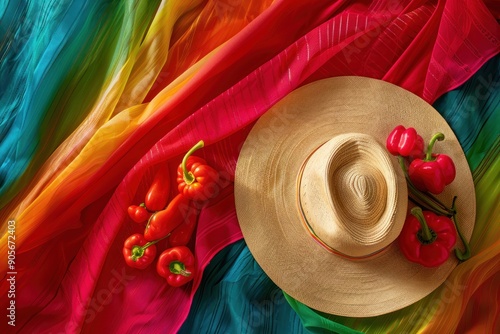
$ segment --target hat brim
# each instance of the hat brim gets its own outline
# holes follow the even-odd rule
[[[458,263],[453,253],[446,263],[436,268],[427,268],[408,261],[400,251],[396,241],[381,253],[366,259],[353,261],[331,253],[313,239],[304,227],[297,204],[297,177],[303,163],[311,152],[335,135],[350,132],[358,132],[373,135],[383,146],[390,131],[399,124],[416,128],[426,141],[436,132],[443,132],[447,139],[435,145],[435,152],[451,155],[456,167],[456,179],[437,197],[449,206],[457,195],[458,222],[466,241],[472,235],[475,219],[475,194],[472,176],[463,151],[454,133],[438,112],[418,96],[390,83],[363,77],[337,77],[317,81],[293,91],[262,116],[253,127],[242,148],[237,164],[235,180],[235,199],[237,215],[246,243],[257,262],[271,279],[290,296],[316,310],[341,316],[366,317],[390,313],[420,300],[443,283]],[[400,168],[394,156],[394,168]]]

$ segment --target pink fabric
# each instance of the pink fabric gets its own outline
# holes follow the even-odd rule
[[[58,236],[40,229],[18,254],[20,276],[18,305],[32,305],[19,311],[18,322],[24,332],[143,332],[154,333],[176,332],[188,314],[192,299],[201,279],[201,274],[190,285],[179,289],[169,288],[152,268],[142,271],[127,268],[122,258],[121,248],[126,237],[140,230],[127,219],[126,208],[144,195],[157,163],[168,161],[172,175],[183,153],[201,138],[208,144],[199,154],[231,180],[234,173],[239,150],[253,123],[276,102],[301,85],[327,77],[343,75],[355,75],[379,78],[401,86],[432,102],[443,93],[463,83],[489,58],[500,51],[500,28],[480,1],[404,1],[405,7],[398,1],[359,1],[355,3],[322,1],[303,1],[293,2],[279,1],[220,50],[218,57],[200,71],[187,86],[124,143],[98,172],[89,176],[86,188],[64,188],[54,194],[54,205],[44,209],[44,223],[61,227]],[[232,184],[228,183],[221,193],[202,210],[196,237],[196,256],[200,272],[220,249],[242,237],[235,214]],[[286,131],[286,115],[284,115],[281,131]],[[6,286],[4,281],[0,292],[4,293]]]

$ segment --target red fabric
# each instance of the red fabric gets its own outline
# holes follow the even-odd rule
[[[70,183],[54,193],[53,204],[37,214],[44,223],[18,253],[18,300],[18,326],[25,332],[143,332],[154,333],[175,332],[187,316],[192,298],[201,279],[197,277],[192,284],[180,289],[169,288],[152,268],[141,272],[126,267],[121,254],[122,242],[139,228],[127,218],[127,207],[144,196],[157,164],[167,160],[173,175],[182,154],[201,138],[208,146],[198,153],[229,179],[233,177],[239,150],[252,124],[276,102],[301,85],[327,77],[343,75],[357,75],[383,79],[403,87],[432,102],[440,95],[464,82],[489,58],[500,51],[500,29],[481,1],[402,1],[383,0],[347,2],[304,1],[278,1],[221,49],[217,57],[204,66],[189,83],[128,139],[95,173],[86,176],[88,181],[82,185]],[[221,248],[241,238],[233,202],[232,185],[230,184],[202,210],[196,237],[196,255],[200,272]],[[5,295],[8,286],[2,281],[0,294]],[[82,177],[84,171],[75,171],[74,178]],[[282,125],[281,129],[286,132],[286,114]]]
[[[460,322],[455,332],[460,333],[474,334],[475,333],[487,333],[491,331],[493,333],[500,333],[500,283],[500,273],[496,273],[483,283],[479,289],[475,292],[469,300]],[[490,316],[495,314],[498,316]]]

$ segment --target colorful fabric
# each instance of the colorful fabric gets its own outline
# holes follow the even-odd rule
[[[489,60],[500,52],[500,27],[494,15],[499,12],[479,0],[429,1],[246,1],[149,1],[83,2],[70,0],[62,2],[23,1],[0,4],[0,76],[0,134],[1,254],[8,254],[8,221],[15,221],[16,273],[16,331],[53,333],[68,332],[176,332],[181,329],[191,331],[202,324],[216,333],[230,330],[278,332],[286,325],[291,332],[371,330],[442,332],[481,328],[487,331],[498,326],[496,313],[477,312],[477,307],[499,308],[494,302],[483,304],[483,296],[497,292],[499,237],[493,223],[498,214],[498,160],[498,97],[492,93],[498,85],[498,66],[485,65],[493,71],[473,80],[489,82],[478,89],[472,83],[464,111],[460,90],[435,99],[463,84]],[[270,107],[297,87],[319,79],[342,75],[367,76],[392,82],[435,104],[458,135],[475,175],[478,203],[478,227],[470,244],[476,257],[458,267],[452,277],[464,295],[447,304],[444,317],[434,309],[445,300],[442,289],[408,309],[373,320],[347,319],[319,314],[291,299],[278,297],[280,308],[267,313],[267,303],[247,307],[253,300],[279,295],[243,247],[235,210],[231,183],[240,147],[254,122]],[[125,266],[121,252],[124,239],[141,229],[130,222],[126,210],[129,205],[140,203],[159,163],[167,163],[173,175],[183,153],[201,138],[208,144],[200,154],[229,180],[219,194],[201,212],[195,239],[195,253],[201,274],[217,254],[229,254],[215,267],[210,267],[189,285],[179,289],[169,288],[153,268],[141,272]],[[212,270],[219,270],[220,282],[235,280],[229,294],[240,292],[241,307],[225,308],[223,312],[214,312],[209,323],[195,319],[211,307],[205,291],[219,282]],[[1,306],[5,311],[9,303],[8,261],[0,261],[0,286]],[[271,316],[257,317],[258,327],[237,320],[261,311]],[[249,273],[247,287],[238,287],[243,273]],[[2,320],[1,331],[14,329]],[[279,129],[286,132],[286,114]],[[412,317],[426,315],[418,324]]]

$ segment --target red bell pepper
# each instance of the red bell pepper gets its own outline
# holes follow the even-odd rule
[[[415,129],[411,127],[406,129],[403,125],[397,125],[389,135],[386,141],[386,146],[388,150],[391,154],[396,156],[399,155],[405,157],[409,157],[413,158],[418,157],[423,157],[424,143],[423,138],[419,135],[417,133]]]
[[[133,234],[125,240],[123,249],[122,251],[126,264],[133,268],[144,269],[150,265],[153,261],[156,255],[156,247],[154,244],[157,242],[149,242],[140,234]]]
[[[167,204],[170,191],[170,176],[167,164],[162,165],[155,175],[153,181],[145,198],[145,204],[148,210],[153,211],[159,211],[165,209]]]
[[[426,267],[436,267],[447,261],[456,241],[456,232],[454,224],[448,217],[443,216],[439,216],[430,211],[422,211],[420,207],[414,207],[411,211],[411,215],[408,216],[398,238],[398,243],[401,250],[407,259],[413,262],[418,263]]]
[[[444,154],[432,154],[432,150],[436,140],[440,141],[444,140],[444,135],[441,133],[437,133],[432,138],[427,149],[425,159],[416,159],[411,162],[408,171],[409,177],[414,186],[421,191],[428,191],[434,194],[439,194],[444,190],[445,186],[451,183],[454,179],[456,175],[455,165],[450,157]]]
[[[137,223],[143,223],[147,221],[151,215],[151,214],[146,208],[143,203],[140,205],[132,205],[128,207],[128,213],[131,218]]]
[[[204,201],[214,196],[218,193],[218,189],[219,173],[207,164],[205,160],[198,157],[191,156],[192,153],[198,149],[204,147],[204,142],[200,141],[187,152],[178,168],[177,179],[179,192],[194,200]]]
[[[160,256],[157,263],[157,270],[158,274],[166,279],[169,285],[175,287],[179,287],[187,283],[193,279],[196,272],[195,259],[193,254],[188,247],[182,246],[179,246],[171,248],[164,251]]]
[[[198,217],[199,210],[192,204],[188,209],[186,216],[184,217],[184,221],[177,227],[173,230],[168,238],[168,243],[169,247],[184,246],[188,244],[191,238],[196,226]]]
[[[149,220],[146,226],[144,234],[145,239],[149,241],[160,239],[168,235],[171,231],[182,223],[189,207],[190,199],[179,193],[168,205],[166,209],[154,213]]]

